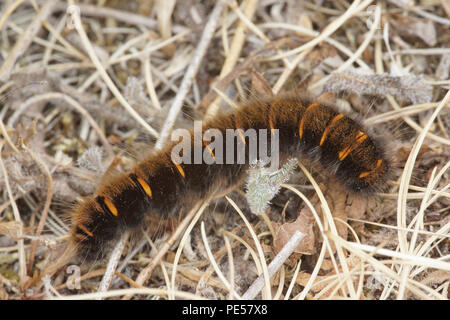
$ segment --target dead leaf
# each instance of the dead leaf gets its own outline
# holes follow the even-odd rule
[[[323,44],[314,49],[304,58],[305,62],[309,62],[312,68],[318,65],[326,59],[336,57],[337,53],[336,49],[330,45],[326,44]]]
[[[386,17],[388,17],[389,24],[391,24],[393,30],[397,31],[399,35],[410,37],[418,37],[428,45],[431,46],[435,46],[437,42],[436,30],[433,22],[425,19],[397,14],[392,14]]]
[[[334,278],[329,277],[329,275],[324,275],[326,276],[316,276],[314,283],[318,283],[320,280],[320,283],[316,285],[313,284],[313,285],[310,291],[314,293],[318,293],[319,292],[327,286],[331,282],[335,280]],[[304,272],[300,272],[297,277],[296,282],[300,285],[305,287],[311,277],[311,274]],[[330,287],[327,292],[328,294],[332,292],[334,288],[335,287]],[[326,297],[326,295],[322,297]]]
[[[349,194],[346,201],[346,211],[349,218],[358,219],[362,219],[364,216],[366,212],[368,204],[368,198],[355,194]]]
[[[289,240],[295,232],[295,231],[299,231],[305,234],[305,236],[300,243],[293,252],[305,254],[311,254],[315,253],[315,237],[313,229],[314,225],[314,220],[313,216],[311,212],[308,208],[305,208],[300,211],[298,218],[294,222],[281,224],[277,223],[273,223],[274,228],[275,232],[274,247],[275,254],[279,252]]]
[[[403,144],[402,146],[398,147],[395,154],[394,155],[394,161],[400,163],[405,163],[408,158],[413,146],[412,144]],[[418,156],[419,158],[423,156],[426,152],[430,151],[434,151],[428,144],[424,144],[420,150]]]

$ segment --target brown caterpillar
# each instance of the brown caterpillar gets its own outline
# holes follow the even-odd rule
[[[243,164],[177,164],[172,161],[170,155],[174,144],[170,144],[163,150],[138,163],[131,172],[121,174],[107,182],[102,183],[95,195],[87,197],[73,212],[71,240],[79,254],[89,259],[98,258],[106,244],[115,239],[126,229],[139,226],[146,213],[164,218],[179,214],[178,210],[191,206],[194,202],[230,188],[238,183],[246,174],[248,167],[248,161]],[[316,102],[312,99],[291,94],[250,102],[230,114],[223,114],[207,124],[203,129],[215,128],[224,133],[228,129],[279,129],[280,155],[305,157],[320,164],[330,174],[334,174],[344,187],[351,191],[368,194],[380,189],[385,185],[390,165],[379,142],[368,135],[365,129],[358,122],[326,105]],[[214,157],[214,151],[209,149],[210,154]],[[208,144],[204,142],[203,148],[208,148]],[[224,153],[231,152],[224,147]]]

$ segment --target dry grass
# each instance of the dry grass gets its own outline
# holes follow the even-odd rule
[[[131,299],[236,299],[255,296],[267,299],[449,299],[450,276],[450,136],[450,3],[446,0],[414,1],[317,1],[309,0],[185,1],[101,0],[78,3],[74,1],[2,0],[0,10],[0,299]],[[165,235],[154,237],[151,223],[138,237],[123,235],[108,261],[80,268],[79,289],[70,289],[74,269],[61,268],[50,277],[39,277],[51,258],[67,242],[70,223],[64,215],[74,200],[91,193],[115,155],[121,157],[119,169],[128,169],[144,148],[161,148],[174,127],[190,125],[192,118],[210,118],[248,97],[247,89],[276,93],[295,88],[299,85],[317,96],[326,88],[336,93],[332,100],[343,108],[362,115],[367,125],[376,127],[389,143],[389,152],[396,164],[387,192],[366,200],[343,193],[319,173],[302,165],[275,199],[271,208],[260,216],[250,215],[242,190],[197,206],[180,222],[167,224]],[[280,226],[297,226],[310,236],[308,241],[289,243],[284,252],[295,252],[288,258],[275,255],[281,250],[277,237]],[[93,149],[78,162],[84,150],[100,145],[105,158]]]

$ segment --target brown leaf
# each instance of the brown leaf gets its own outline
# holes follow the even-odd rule
[[[331,259],[329,258],[325,258],[323,261],[323,262],[321,266],[321,270],[324,271],[328,272],[334,268],[333,263]]]
[[[354,194],[350,194],[347,198],[346,204],[346,208],[347,214],[349,218],[358,219],[362,219],[367,209],[368,203],[368,198]]]
[[[297,247],[294,252],[305,254],[311,254],[315,253],[315,237],[313,229],[314,223],[314,219],[311,212],[308,208],[305,208],[300,211],[298,218],[294,222],[281,224],[277,223],[273,223],[275,232],[274,247],[275,253],[279,252],[289,240],[295,232],[295,231],[299,231],[305,234],[305,236]]]
[[[309,62],[312,68],[320,64],[325,59],[334,57],[338,54],[337,53],[336,49],[330,45],[326,44],[323,44],[312,50],[305,58],[305,62]]]
[[[395,154],[394,153],[394,158],[395,162],[402,163],[406,162],[412,149],[413,145],[411,144],[403,144],[402,146],[398,147]],[[430,145],[424,144],[420,150],[418,156],[419,158],[423,156],[425,152],[432,151],[434,150],[428,146]]]
[[[323,276],[316,276],[314,283],[316,283],[320,281],[321,283],[317,285],[315,285],[311,288],[311,292],[316,293],[320,291],[326,287],[331,282],[335,280],[335,279],[330,277],[327,275]],[[296,282],[300,285],[305,287],[311,277],[311,274],[304,272],[300,272],[297,277]],[[332,292],[334,288],[335,287],[331,287],[328,291],[328,294]],[[325,296],[322,297],[326,297],[326,294]],[[328,281],[326,280],[329,279]]]
[[[394,30],[398,32],[401,36],[417,37],[424,41],[427,45],[431,46],[435,46],[437,42],[437,38],[436,31],[435,27],[432,21],[416,17],[406,16],[399,14],[392,14],[388,16],[388,21],[392,26]]]

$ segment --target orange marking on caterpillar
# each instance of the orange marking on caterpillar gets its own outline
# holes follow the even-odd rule
[[[326,127],[324,131],[320,142],[320,146],[322,146],[325,141],[326,138],[328,134],[331,129],[338,121],[344,117],[344,115],[342,114],[338,114],[338,115],[334,117],[328,126]]]
[[[118,215],[118,211],[114,204],[108,199],[106,198],[105,197],[104,202],[106,206],[113,215],[117,217]]]
[[[299,129],[299,134],[301,140],[303,136],[303,135],[305,120],[307,113],[311,110],[320,105],[317,103],[311,103],[306,109],[300,122]]]
[[[183,178],[185,178],[185,173],[180,164],[174,163],[177,169]]]
[[[149,197],[152,198],[152,191],[149,184],[141,178],[138,176],[136,176],[136,179],[141,186],[142,188]]]
[[[356,148],[357,148],[360,143],[367,139],[367,135],[361,131],[359,131],[357,136],[354,142],[349,146],[348,146],[341,151],[339,152],[338,156],[340,161],[342,161]]]
[[[359,178],[363,178],[369,175],[374,171],[380,167],[382,163],[382,159],[378,159],[377,162],[376,167],[370,171],[362,172],[359,176]]]
[[[84,225],[80,224],[78,224],[77,227],[81,229],[84,232],[91,237],[94,237],[94,234],[87,229]]]

